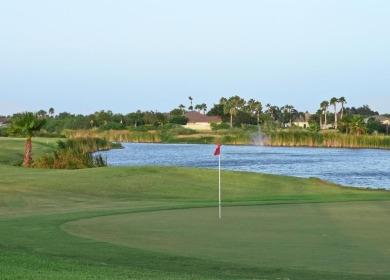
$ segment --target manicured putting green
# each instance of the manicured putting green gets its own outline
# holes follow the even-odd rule
[[[72,234],[95,240],[118,244],[130,247],[182,256],[224,261],[260,267],[281,267],[287,269],[304,269],[325,271],[378,274],[390,274],[390,210],[390,202],[356,202],[285,205],[223,207],[222,220],[218,220],[218,208],[205,208],[133,213],[74,221],[63,225],[63,229]]]

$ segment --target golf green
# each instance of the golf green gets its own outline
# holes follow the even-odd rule
[[[310,203],[306,204],[247,206],[222,207],[222,220],[218,220],[218,208],[204,208],[171,210],[114,215],[74,221],[65,224],[61,227],[69,233],[86,238],[146,250],[165,253],[177,256],[193,257],[206,260],[217,260],[259,267],[267,267],[291,269],[302,269],[322,271],[390,275],[390,243],[387,242],[390,235],[390,201],[365,202]]]

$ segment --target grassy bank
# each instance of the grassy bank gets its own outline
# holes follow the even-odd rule
[[[390,278],[388,236],[390,232],[389,215],[390,192],[361,189],[346,188],[316,179],[308,179],[271,175],[222,171],[223,217],[219,222],[217,209],[218,175],[216,170],[169,167],[115,167],[75,170],[56,170],[23,168],[10,165],[23,149],[24,141],[0,138],[0,236],[0,274],[2,279],[262,279],[386,279]],[[33,145],[37,154],[53,148],[54,143],[35,138]]]
[[[26,142],[26,138],[18,138],[0,137],[0,164],[15,165],[22,162],[23,158],[24,150],[24,146]],[[32,157],[35,158],[46,153],[52,152],[57,149],[57,143],[58,139],[54,138],[39,138],[35,137],[33,140],[33,146]]]
[[[83,138],[67,139],[45,138],[41,138],[35,137],[33,142],[32,167],[41,168],[73,169],[100,166],[106,166],[101,157],[92,157],[93,152],[115,148],[121,148],[122,146],[117,143],[111,143],[105,139],[97,138]],[[0,163],[11,165],[20,165],[23,159],[24,147],[26,140],[25,138],[7,138],[2,137],[0,140]],[[100,160],[103,164],[99,165]]]

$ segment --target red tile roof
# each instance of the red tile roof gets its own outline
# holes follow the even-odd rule
[[[190,120],[187,122],[192,123],[198,122],[209,123],[213,122],[218,123],[222,122],[222,120],[220,117],[216,116],[210,116],[204,115],[195,111],[192,111],[185,114],[185,116]]]

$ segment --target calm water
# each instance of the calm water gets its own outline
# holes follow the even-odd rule
[[[300,148],[249,146],[221,146],[221,163],[222,169],[229,170],[288,175],[299,177],[316,177],[342,185],[349,186],[390,189],[390,150],[360,149],[337,149],[315,148]],[[124,149],[101,152],[107,159],[109,165],[114,166],[158,165],[171,166],[181,166],[218,169],[218,157],[213,155],[216,145],[168,144],[155,144],[123,143]]]

